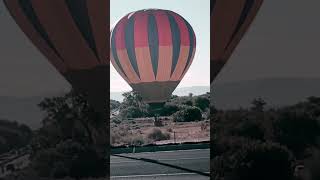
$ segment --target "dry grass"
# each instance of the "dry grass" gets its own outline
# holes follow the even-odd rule
[[[163,127],[155,127],[153,119],[145,119],[140,119],[127,121],[123,121],[120,123],[114,124],[116,123],[111,123],[111,142],[113,146],[126,145],[132,145],[132,142],[143,142],[143,144],[155,143],[166,140],[167,143],[172,143],[175,136],[176,142],[188,142],[188,141],[192,142],[196,141],[209,140],[210,136],[210,125],[208,120],[196,122],[173,122],[171,119],[163,120]],[[150,134],[155,128],[160,130],[164,135],[165,133],[167,138],[158,139],[150,137]],[[168,141],[168,137],[171,139]]]

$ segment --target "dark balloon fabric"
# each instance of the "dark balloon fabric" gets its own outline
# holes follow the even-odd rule
[[[211,64],[211,83],[217,75],[228,60],[236,47],[253,21],[257,14],[264,0],[213,0],[210,5],[211,21],[211,36],[210,34],[211,42]]]
[[[196,38],[192,27],[183,17],[174,12],[168,10],[152,9],[147,9],[130,13],[121,19],[111,31],[110,45],[111,51],[111,62],[120,75],[129,83],[134,90],[140,93],[146,102],[161,102],[166,100],[179,83],[189,68],[193,60],[196,48]]]
[[[56,68],[72,85],[76,89],[92,93],[96,93],[103,90],[106,95],[108,91],[108,86],[109,49],[110,49],[108,41],[109,35],[109,4],[107,0],[15,0],[4,0],[5,4],[7,8],[18,25],[34,44],[47,58]],[[102,91],[100,94],[103,95]]]

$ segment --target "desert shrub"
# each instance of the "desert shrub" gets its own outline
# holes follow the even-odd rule
[[[203,121],[205,122],[201,122],[201,130],[204,131],[209,129],[210,127],[209,128],[210,124],[209,121]]]
[[[131,145],[137,146],[141,146],[141,145],[145,144],[145,140],[144,140],[143,136],[139,135],[134,136],[132,138],[132,139],[131,143],[132,141]]]
[[[111,131],[110,136],[110,140],[112,145],[117,144],[130,144],[131,140],[131,138],[132,134],[130,132],[128,128],[124,128],[123,127],[119,128],[113,128]]]
[[[111,131],[110,136],[110,141],[111,145],[113,145],[119,142],[121,138],[118,132],[117,134],[115,131]]]
[[[223,176],[227,177],[233,180],[244,180],[242,179],[251,180],[268,180],[272,179],[277,180],[293,180],[293,157],[290,151],[285,147],[278,144],[266,142],[266,143],[247,141],[250,143],[246,143],[239,146],[238,149],[233,149],[233,152],[224,153],[222,156],[216,156],[212,162],[213,170],[217,170],[223,173],[222,177]]]
[[[173,120],[176,122],[187,122],[196,121],[200,121],[202,118],[201,110],[199,108],[195,107],[186,107],[186,108],[179,111],[173,114]]]
[[[32,164],[38,175],[42,177],[58,178],[62,178],[68,176],[75,178],[96,177],[102,177],[106,175],[106,170],[107,166],[106,159],[100,157],[94,149],[90,147],[82,145],[78,143],[71,140],[67,140],[60,143],[54,148],[47,149],[41,150],[35,155],[34,160]]]
[[[154,141],[167,140],[171,139],[170,138],[170,134],[166,132],[162,132],[160,129],[156,128],[154,128],[148,135],[147,133],[147,138],[148,138]]]
[[[156,119],[154,122],[154,126],[156,127],[160,127],[164,126],[163,121],[159,119]]]

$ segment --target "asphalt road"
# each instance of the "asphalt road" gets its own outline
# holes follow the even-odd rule
[[[160,152],[139,153],[131,154],[125,154],[115,155],[111,156],[111,179],[118,179],[116,180],[125,179],[123,180],[130,179],[135,180],[156,179],[163,180],[161,179],[172,180],[195,180],[193,179],[202,180],[206,180],[210,179],[209,175],[210,163],[210,153],[209,149],[203,149],[199,150],[172,151]]]

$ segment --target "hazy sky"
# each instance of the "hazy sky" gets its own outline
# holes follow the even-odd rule
[[[320,13],[319,9],[320,5],[320,1],[314,0],[289,0],[285,1],[273,0],[265,0],[261,10],[253,25],[236,50],[228,63],[217,78],[217,82],[238,81],[243,80],[276,77],[316,77],[320,78],[320,50],[319,46],[320,38],[320,26],[319,21]],[[43,94],[60,91],[69,87],[69,85],[64,79],[47,61],[29,41],[24,35],[9,15],[3,4],[0,0],[0,96],[29,96]],[[197,1],[191,0],[171,0],[145,1],[139,4],[137,0],[128,0],[124,3],[118,0],[121,4],[115,4],[117,1],[112,1],[112,6],[118,5],[118,9],[114,8],[111,9],[111,22],[113,22],[127,13],[133,10],[155,6],[161,8],[173,9],[186,18],[194,27],[196,32],[197,24],[206,21],[206,17],[198,19],[199,13],[205,13],[207,8],[197,10],[208,1],[202,0]],[[205,75],[206,71],[196,68],[197,63],[204,62],[208,59],[202,59],[198,54],[196,58],[182,85],[187,82],[188,77],[192,77],[195,75],[202,75],[197,79],[190,79],[191,85],[202,82],[202,79],[208,79],[209,75]],[[200,35],[198,31],[197,38],[199,40],[199,36],[207,36],[209,41],[208,34]],[[166,2],[161,5],[156,2]],[[202,50],[198,46],[198,53]]]
[[[150,8],[154,8],[171,10],[181,15],[190,23],[194,30],[196,35],[197,41],[197,48],[194,60],[190,68],[181,82],[178,87],[184,87],[200,85],[203,86],[208,86],[210,83],[210,15],[210,0],[198,0],[196,4],[194,0],[160,0],[156,1],[144,0],[111,0],[111,13],[110,11],[111,16],[110,19],[111,27],[113,27],[117,21],[127,14],[133,11]],[[110,78],[111,84],[110,91],[116,91],[131,90],[130,86],[126,83],[113,67],[113,66],[110,67],[111,79]]]

